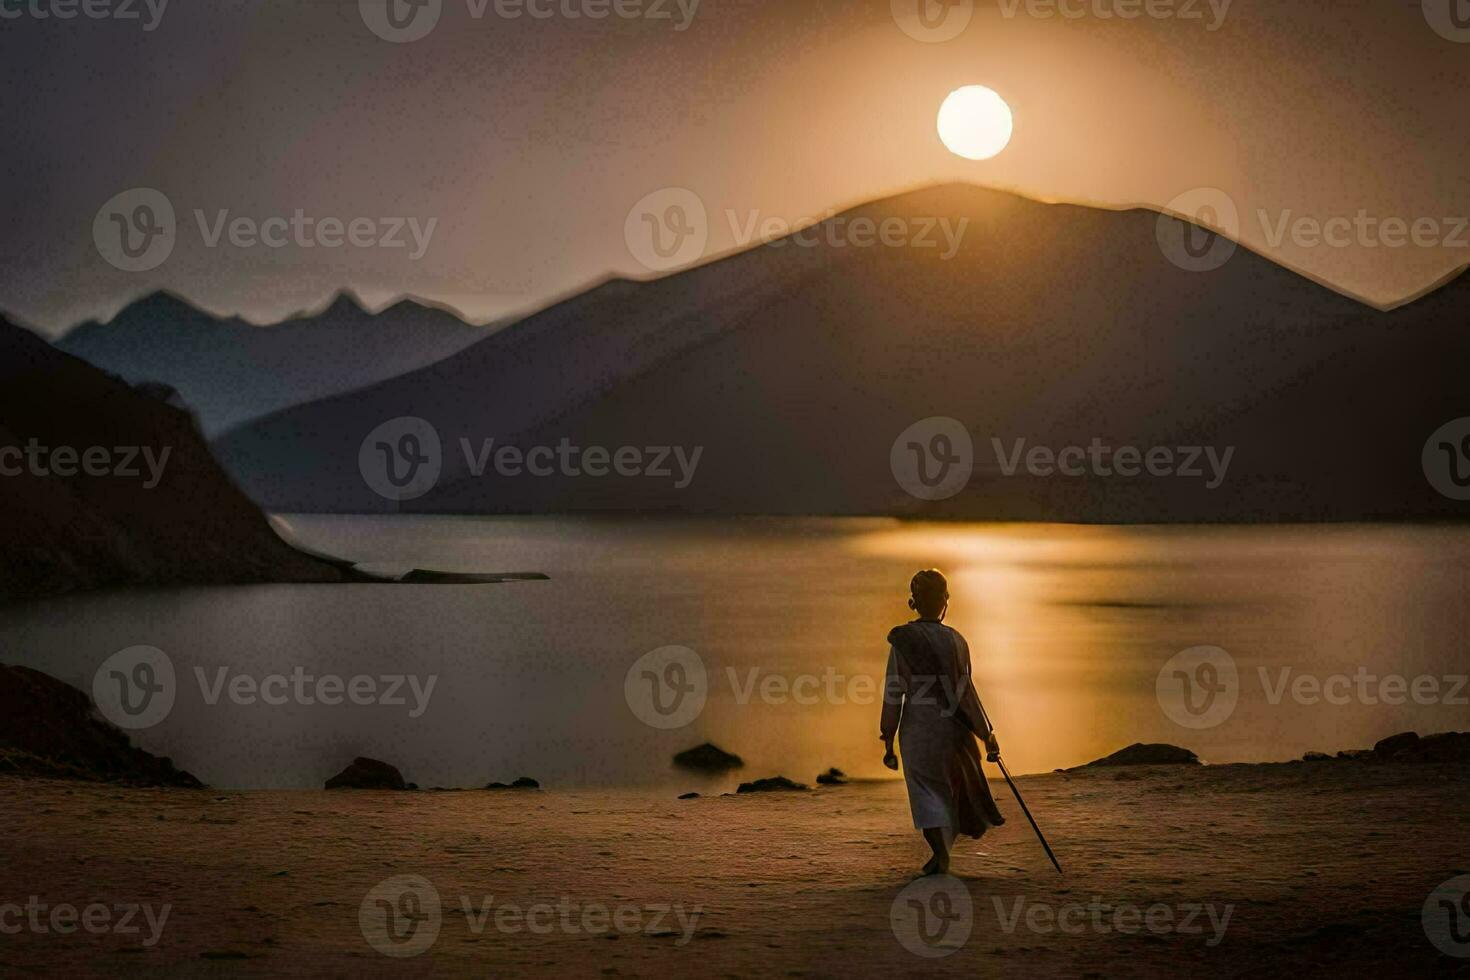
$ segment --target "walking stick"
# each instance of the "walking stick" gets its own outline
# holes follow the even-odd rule
[[[1047,840],[1025,802],[1021,794],[999,754],[996,752],[994,760],[999,767],[1005,780],[1016,799],[1051,862],[1059,874],[1065,874]],[[987,727],[993,735],[994,729],[977,694],[976,701]]]
[[[996,761],[1007,783],[1028,820],[1049,859],[1059,874],[1065,874],[1045,837],[1031,813],[1000,756],[997,754]]]

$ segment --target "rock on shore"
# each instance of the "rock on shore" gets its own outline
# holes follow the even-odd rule
[[[340,773],[326,781],[325,788],[329,790],[340,789],[385,790],[401,791],[409,788],[402,775],[396,767],[378,760],[360,757]]]
[[[743,767],[744,763],[739,756],[729,753],[710,743],[705,743],[699,746],[676,754],[673,759],[674,764],[682,768],[707,772],[720,772]]]
[[[783,776],[775,776],[740,784],[737,790],[737,794],[744,794],[770,792],[795,792],[808,791],[810,787],[795,782]]]
[[[1080,768],[1162,765],[1201,765],[1201,761],[1193,751],[1173,745],[1154,743],[1150,744],[1136,743],[1104,758],[1091,762]]]
[[[1449,732],[1420,736],[1415,732],[1406,732],[1390,736],[1377,742],[1373,748],[1341,751],[1334,756],[1315,751],[1306,753],[1301,761],[1312,763],[1343,760],[1352,761],[1406,763],[1438,763],[1470,761],[1470,732]]]

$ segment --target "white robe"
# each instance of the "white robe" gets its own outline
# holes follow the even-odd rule
[[[915,828],[942,828],[976,837],[1005,821],[996,807],[980,765],[976,736],[989,737],[989,729],[971,681],[968,645],[958,632],[933,620],[921,620],[891,632],[882,724],[884,738],[896,735]]]

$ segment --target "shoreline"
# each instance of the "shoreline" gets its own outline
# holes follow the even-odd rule
[[[239,975],[390,974],[407,965],[456,976],[556,967],[569,974],[826,975],[836,961],[855,963],[862,977],[923,970],[950,974],[1179,976],[1182,966],[1206,975],[1327,975],[1337,961],[1423,974],[1445,963],[1419,925],[1419,910],[1435,886],[1467,870],[1460,844],[1470,826],[1462,804],[1470,779],[1464,766],[1315,766],[1281,763],[1156,768],[1026,776],[1027,799],[1068,873],[1054,873],[1009,796],[997,796],[1009,823],[980,840],[956,845],[954,879],[970,900],[971,936],[950,953],[933,959],[910,952],[898,914],[924,852],[898,780],[865,781],[800,793],[657,800],[604,791],[446,792],[162,790],[0,776],[0,816],[12,829],[4,903],[130,903],[172,907],[157,942],[144,948],[143,935],[83,935],[66,944],[34,931],[6,938],[10,967],[88,976],[201,971],[224,964]],[[434,941],[410,961],[379,953],[362,921],[374,890],[405,878],[429,883],[439,900]],[[1131,910],[1173,909],[1169,928],[1132,927]],[[625,929],[603,924],[599,910],[626,912]]]

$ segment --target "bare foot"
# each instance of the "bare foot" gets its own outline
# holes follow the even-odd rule
[[[950,861],[948,856],[942,857],[935,855],[925,864],[921,870],[921,876],[929,876],[944,875],[948,874],[950,867]]]

